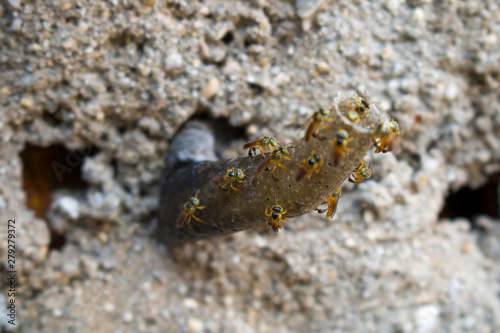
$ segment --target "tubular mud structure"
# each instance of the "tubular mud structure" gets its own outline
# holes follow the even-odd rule
[[[338,202],[329,198],[337,193],[343,182],[360,167],[363,158],[372,146],[381,147],[380,152],[390,151],[399,132],[399,125],[366,99],[353,93],[348,95],[337,94],[332,106],[319,108],[310,119],[305,136],[286,146],[278,143],[275,147],[263,147],[264,155],[259,154],[258,146],[253,157],[241,157],[228,160],[192,162],[167,171],[162,182],[159,207],[158,238],[168,245],[228,234],[268,224],[271,232],[276,235],[283,222],[287,219],[309,213],[325,202]],[[353,110],[359,117],[353,118]],[[194,212],[196,219],[191,218]],[[329,207],[332,212],[335,207]]]

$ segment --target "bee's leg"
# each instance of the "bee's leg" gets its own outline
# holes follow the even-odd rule
[[[326,124],[321,123],[320,126],[324,129],[328,130],[332,128],[332,127],[324,125]],[[333,121],[333,119],[324,119],[328,121]]]
[[[318,140],[323,141],[329,138],[327,138],[327,137],[319,135],[319,126],[317,132],[313,133],[313,136],[317,138]],[[328,129],[332,128],[330,127],[324,127],[322,128]]]
[[[272,177],[274,181],[279,181],[279,180],[278,178],[274,176],[274,173],[277,167],[277,166],[275,163],[274,166],[272,170]],[[279,166],[279,163],[278,164]]]
[[[231,189],[238,191],[242,192],[237,188],[233,187],[233,183],[231,180],[230,185]]]
[[[231,181],[229,178],[223,186],[221,187],[224,188],[228,185],[227,184],[231,182]]]
[[[192,215],[193,219],[194,219],[199,222],[200,222],[204,223],[205,222],[201,219],[194,216],[194,214]]]
[[[191,213],[190,212],[187,223],[190,229],[193,229],[190,223],[191,219],[191,217],[194,215]]]

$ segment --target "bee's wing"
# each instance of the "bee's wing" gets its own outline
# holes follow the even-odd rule
[[[258,164],[256,169],[258,173],[261,173],[270,163],[271,159],[272,158],[268,157],[263,160],[263,161]]]
[[[219,185],[225,180],[225,176],[223,175],[216,175],[218,176],[214,176],[210,181],[210,183],[211,183],[218,186]]]
[[[245,149],[252,148],[253,146],[259,142],[259,140],[255,140],[253,141],[249,141],[244,144],[243,148]]]
[[[337,167],[338,166],[341,159],[341,154],[338,153],[334,153],[334,167]]]
[[[296,180],[297,182],[301,180],[302,180],[302,179],[306,174],[307,172],[303,169],[301,168],[296,178]]]
[[[311,122],[311,123],[308,127],[305,134],[305,138],[307,142],[309,141],[313,134],[315,129],[316,129],[316,125],[314,125],[314,122]]]
[[[401,151],[401,146],[399,142],[398,143],[397,138],[390,142],[387,152],[388,151],[393,151],[391,152],[395,155],[398,155]]]
[[[177,228],[181,228],[183,226],[186,219],[188,215],[184,211],[180,213],[176,222],[176,226]]]
[[[278,227],[276,227],[269,225],[268,228],[268,236],[272,239],[276,239],[278,236]]]

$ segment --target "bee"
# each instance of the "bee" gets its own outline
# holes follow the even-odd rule
[[[225,175],[221,176],[217,176],[213,178],[214,183],[224,189],[229,183],[232,190],[241,191],[237,188],[233,187],[233,182],[238,181],[236,182],[242,183],[244,178],[247,176],[244,174],[244,170],[237,168],[233,168],[235,169],[227,169],[227,171]]]
[[[333,218],[337,210],[337,207],[339,199],[341,195],[341,189],[339,188],[337,188],[327,200],[328,208],[327,212],[326,217],[330,217]]]
[[[280,143],[275,139],[276,138],[263,136],[259,139],[254,141],[250,141],[244,144],[244,149],[249,149],[248,154],[252,158],[254,153],[255,154],[257,149],[259,149],[262,155],[264,155],[264,150],[268,150],[272,151],[276,146],[276,145]]]
[[[320,214],[327,212],[326,216],[329,217],[333,218],[336,212],[337,208],[338,201],[341,194],[341,189],[337,188],[327,200],[328,205],[327,209],[318,209],[320,208],[314,209]]]
[[[364,115],[367,110],[370,109],[370,103],[367,97],[366,91],[364,91],[364,96],[358,97],[358,102],[357,106],[353,107],[354,106],[348,105],[348,106],[351,110],[356,111],[360,116]],[[371,102],[374,103],[376,102]]]
[[[370,170],[370,165],[368,165],[363,161],[362,161],[358,168],[354,170],[352,174],[349,176],[348,181],[352,183],[359,184],[363,181],[368,179],[371,177],[372,173],[371,168]]]
[[[271,218],[267,221],[268,229],[268,233],[271,238],[274,239],[278,236],[278,230],[283,228],[281,223],[287,222],[287,218],[282,219],[283,215],[287,212],[281,205],[279,205],[276,200],[276,204],[272,206],[269,213],[268,212],[268,208],[266,207],[265,211],[265,215]]]
[[[278,149],[274,149],[270,155],[270,156],[258,164],[256,170],[258,174],[262,173],[272,162],[275,165],[272,169],[272,176],[275,181],[276,181],[280,180],[274,176],[274,173],[277,167],[278,166],[285,170],[287,170],[288,169],[284,166],[280,164],[280,159],[284,159],[291,160],[288,156],[284,156],[289,154],[287,147],[283,147],[281,145]]]
[[[198,190],[195,195],[195,196],[190,198],[188,202],[185,203],[183,207],[185,209],[179,215],[177,220],[176,223],[177,228],[181,228],[184,224],[184,223],[188,218],[187,223],[190,228],[191,228],[190,222],[192,218],[199,222],[204,222],[204,221],[194,216],[194,212],[195,213],[197,209],[200,210],[206,208],[206,206],[200,206],[200,201],[197,197],[199,190]]]
[[[324,107],[320,107],[319,110],[314,113],[311,117],[312,121],[306,130],[305,139],[308,142],[311,138],[311,136],[318,137],[320,128],[329,129],[330,127],[324,125],[323,121],[327,121],[330,122],[334,120],[332,119],[327,118],[331,111],[330,109]]]
[[[356,124],[359,123],[360,119],[360,117],[358,113],[353,110],[349,110],[346,116],[349,120]]]
[[[353,138],[349,136],[348,132],[344,129],[340,129],[336,132],[335,137],[336,135],[336,140],[332,143],[331,144],[334,148],[334,167],[338,166],[339,163],[341,158],[345,158],[346,154],[350,152],[351,152],[351,148],[347,148],[347,143],[348,143],[353,140]]]
[[[313,172],[317,173],[320,171],[320,167],[324,164],[324,160],[321,154],[313,150],[310,157],[306,159],[304,159],[302,163],[299,167],[301,169],[299,173],[296,178],[297,181],[300,181],[306,174],[309,180],[312,176]]]
[[[395,142],[400,133],[400,128],[398,123],[393,119],[392,119],[388,127],[382,122],[378,124],[375,128],[374,134],[375,136],[374,143],[376,147],[375,153],[379,153],[381,152],[386,153],[393,150],[398,150],[399,145]]]

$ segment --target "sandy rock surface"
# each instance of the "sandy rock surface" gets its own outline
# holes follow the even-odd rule
[[[31,332],[401,332],[494,332],[500,330],[499,189],[486,199],[496,206],[496,216],[462,217],[439,217],[449,193],[468,186],[479,190],[500,172],[500,7],[497,1],[428,1],[424,0],[350,1],[262,1],[189,1],[177,0],[43,1],[9,0],[0,4],[0,217],[18,220],[19,319],[22,331]],[[278,239],[270,240],[263,229],[168,250],[151,236],[161,176],[170,142],[178,129],[193,116],[213,121],[221,159],[245,154],[240,145],[248,138],[271,134],[285,142],[293,136],[315,108],[331,102],[337,91],[363,91],[398,120],[402,130],[400,155],[369,153],[365,160],[372,162],[373,178],[357,187],[347,183],[334,221],[314,213],[288,221]],[[79,172],[84,186],[66,186],[48,190],[42,199],[50,198],[45,220],[27,205],[26,186],[46,176],[36,172],[46,168],[23,157],[27,147],[47,148],[57,144],[69,150],[58,168],[49,168],[61,184]],[[0,232],[0,258],[6,258],[6,229]],[[313,9],[309,15],[298,13],[297,5]],[[0,294],[0,304],[7,304],[6,293]],[[12,329],[2,316],[0,326]],[[63,241],[54,246],[56,233]]]

